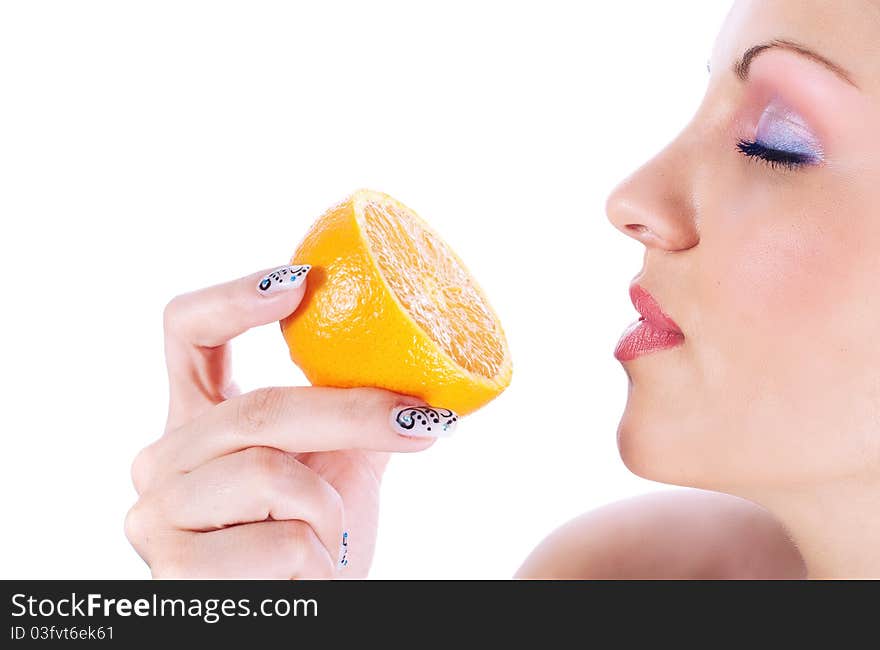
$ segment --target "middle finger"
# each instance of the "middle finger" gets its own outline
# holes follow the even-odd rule
[[[199,418],[168,433],[143,451],[135,463],[133,474],[139,491],[175,473],[190,471],[209,460],[253,446],[273,447],[292,453],[299,453],[347,449],[406,452],[423,450],[434,442],[433,432],[439,435],[450,434],[457,422],[457,416],[449,410],[433,409],[431,437],[415,437],[393,424],[397,409],[415,406],[426,409],[418,399],[375,388],[277,387],[254,391],[228,400],[214,407]]]

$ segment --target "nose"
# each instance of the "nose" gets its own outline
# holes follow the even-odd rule
[[[680,144],[673,143],[616,186],[606,201],[606,212],[611,223],[623,233],[641,242],[646,246],[671,251],[683,251],[699,244],[696,209],[689,167],[681,152]]]

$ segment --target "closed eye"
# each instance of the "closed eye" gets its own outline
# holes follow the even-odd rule
[[[768,147],[756,141],[751,141],[740,139],[737,143],[737,149],[745,156],[762,160],[772,167],[780,167],[788,169],[796,169],[808,164],[815,164],[815,157],[806,153],[786,151]]]

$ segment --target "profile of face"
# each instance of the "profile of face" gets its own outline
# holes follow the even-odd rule
[[[628,401],[617,432],[622,459],[633,472],[658,481],[737,493],[821,483],[880,473],[880,0],[741,0],[732,7],[711,53],[708,88],[696,113],[674,141],[615,188],[606,207],[613,225],[646,246],[643,268],[633,282],[650,294],[684,334],[670,346],[622,360],[629,382]]]

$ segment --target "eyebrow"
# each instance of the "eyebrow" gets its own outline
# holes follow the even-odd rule
[[[770,49],[779,48],[794,52],[803,56],[826,67],[847,83],[857,88],[859,87],[852,78],[849,72],[842,67],[816,52],[801,44],[786,39],[775,39],[775,40],[753,46],[745,51],[739,61],[734,64],[733,71],[742,82],[747,80],[751,63],[758,55]]]

